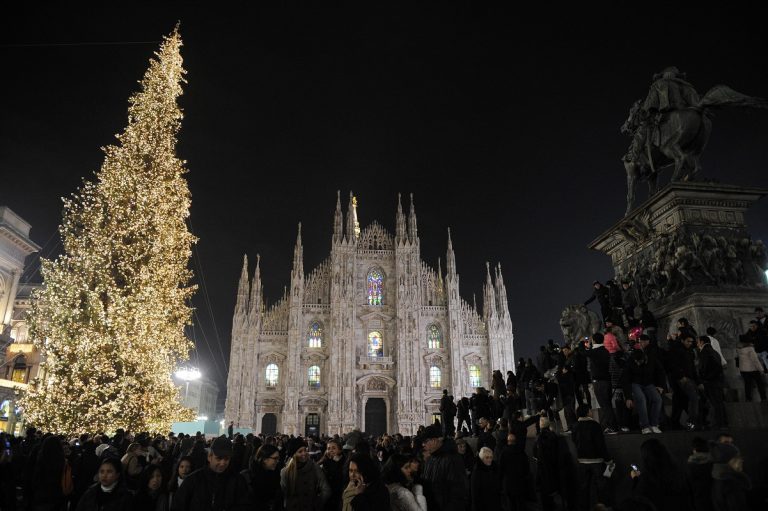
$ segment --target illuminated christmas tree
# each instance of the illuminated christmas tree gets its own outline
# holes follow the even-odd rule
[[[195,238],[185,227],[191,201],[183,162],[175,156],[176,137],[183,115],[177,103],[185,73],[180,52],[181,40],[177,29],[165,39],[141,82],[141,90],[129,98],[128,127],[117,136],[118,144],[105,148],[105,159],[93,182],[86,181],[77,193],[64,201],[63,221],[60,229],[65,253],[54,261],[42,261],[44,284],[30,315],[31,334],[44,356],[43,377],[35,381],[21,403],[28,422],[47,431],[69,433],[127,428],[136,431],[168,431],[173,421],[193,419],[193,412],[180,406],[177,389],[170,377],[181,360],[187,359],[191,344],[183,332],[191,317],[190,299],[196,287],[189,284],[193,272],[187,267]]]

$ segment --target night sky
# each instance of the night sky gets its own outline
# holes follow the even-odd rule
[[[336,190],[356,193],[361,227],[376,219],[393,233],[397,193],[414,193],[423,258],[434,267],[445,256],[447,227],[451,228],[463,298],[481,297],[486,261],[502,264],[514,326],[517,355],[529,356],[550,337],[561,341],[558,320],[563,306],[583,301],[591,294],[591,281],[610,277],[609,257],[586,249],[589,242],[620,218],[624,210],[625,174],[620,160],[630,141],[618,131],[633,101],[645,96],[653,74],[672,64],[680,68],[701,94],[720,82],[746,94],[768,97],[768,34],[758,13],[699,7],[694,17],[654,8],[559,12],[553,7],[531,14],[436,6],[424,9],[243,11],[235,8],[94,8],[84,11],[42,9],[0,21],[1,104],[0,115],[0,200],[32,224],[31,236],[47,258],[59,253],[57,227],[61,219],[61,201],[102,165],[104,147],[127,125],[127,103],[160,40],[180,20],[188,83],[181,101],[185,114],[177,152],[187,163],[192,196],[191,227],[200,240],[192,264],[202,288],[195,298],[196,325],[192,331],[202,369],[224,386],[236,289],[244,252],[253,261],[260,252],[267,300],[276,301],[289,281],[297,223],[302,221],[306,273],[329,254]],[[703,163],[702,178],[737,184],[766,186],[768,155],[768,111],[732,110],[718,111]],[[768,239],[768,198],[753,209],[747,219],[754,238]],[[38,259],[32,256],[25,279],[40,280]]]

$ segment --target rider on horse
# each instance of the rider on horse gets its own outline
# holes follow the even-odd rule
[[[628,153],[624,156],[624,161],[637,161],[646,149],[646,144],[651,134],[651,139],[655,146],[659,144],[659,133],[658,126],[663,115],[669,111],[679,110],[698,105],[699,101],[699,96],[694,87],[688,82],[684,80],[685,74],[680,72],[676,67],[669,67],[654,76],[648,95],[639,107],[639,124],[636,129]]]

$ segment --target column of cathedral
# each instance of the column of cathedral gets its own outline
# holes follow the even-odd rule
[[[258,368],[259,352],[259,337],[263,315],[263,291],[260,273],[260,255],[257,253],[257,260],[251,284],[248,318],[247,333],[245,337],[245,346],[243,358],[248,361],[244,363],[240,405],[239,421],[240,427],[246,428],[257,429],[256,414],[256,400],[257,386],[259,382]]]
[[[424,410],[423,396],[425,388],[424,372],[421,361],[420,338],[421,322],[420,318],[421,300],[421,270],[420,245],[417,229],[417,222],[412,194],[409,214],[407,221],[402,209],[401,199],[398,193],[398,204],[396,218],[395,257],[395,281],[397,285],[396,303],[397,331],[396,367],[397,381],[396,393],[397,409],[396,418],[399,432],[414,433],[423,420]]]
[[[468,395],[469,386],[463,359],[464,354],[462,350],[462,329],[461,300],[459,292],[459,283],[460,279],[456,269],[455,256],[452,245],[451,233],[449,227],[447,246],[445,287],[448,312],[448,323],[446,339],[446,345],[450,352],[451,376],[451,383],[454,396],[458,397]]]
[[[489,371],[500,369],[504,375],[507,370],[514,370],[514,359],[512,325],[509,313],[506,291],[503,281],[500,263],[495,269],[495,285],[492,279],[489,263],[486,263],[487,269],[487,276],[484,290],[483,313],[489,340]]]
[[[289,434],[303,434],[299,413],[299,403],[300,391],[305,381],[306,375],[302,369],[301,360],[301,354],[303,343],[303,330],[301,320],[304,294],[303,248],[301,238],[301,225],[299,222],[292,269],[290,292],[288,299],[289,318],[288,327],[288,357],[286,361],[286,374],[285,401],[283,411],[283,430]]]
[[[248,364],[247,355],[245,351],[245,340],[248,334],[248,316],[249,294],[248,267],[247,255],[244,255],[244,260],[238,287],[237,299],[233,319],[229,369],[227,379],[227,397],[225,405],[225,420],[227,424],[231,421],[235,421],[237,427],[243,427],[240,423],[240,412],[242,408],[241,390],[243,386],[243,375],[245,368]]]

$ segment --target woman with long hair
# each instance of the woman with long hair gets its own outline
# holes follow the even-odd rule
[[[99,481],[87,489],[79,501],[76,511],[131,511],[131,494],[121,481],[122,469],[122,464],[119,459],[107,457],[101,460],[97,475]]]
[[[168,484],[169,502],[172,502],[173,496],[189,474],[193,472],[193,459],[189,456],[182,456],[174,468],[173,473]]]
[[[249,468],[242,470],[241,474],[248,484],[250,499],[253,505],[252,509],[259,511],[280,511],[282,507],[282,496],[280,474],[277,470],[280,460],[280,453],[275,445],[263,445],[257,450],[255,456],[249,461]]]
[[[376,464],[368,453],[355,452],[349,459],[349,483],[343,493],[342,498],[342,511],[390,511],[390,506],[389,490],[381,481],[381,474]]]
[[[133,500],[133,507],[134,511],[167,511],[169,508],[169,502],[168,495],[163,489],[163,477],[161,468],[157,465],[153,464],[146,467],[143,471],[139,479],[139,488]]]
[[[144,468],[144,464],[141,458],[142,451],[142,447],[139,443],[135,442],[129,445],[125,454],[121,459],[123,466],[124,481],[131,490],[137,490],[139,486],[139,478]]]
[[[287,463],[281,472],[281,487],[283,492],[285,511],[320,511],[328,498],[331,492],[321,468],[310,459],[306,442],[300,438],[291,438],[287,443],[285,449]]]
[[[343,447],[341,441],[337,439],[331,439],[327,442],[325,454],[318,463],[321,467],[331,490],[331,495],[323,508],[327,511],[338,511],[340,504],[344,485],[343,468],[345,463],[345,459],[343,455]]]
[[[390,510],[395,511],[427,511],[427,504],[422,485],[414,482],[419,470],[419,461],[416,456],[404,454],[394,453],[383,467],[381,477],[388,490],[390,499]]]
[[[653,503],[659,511],[684,511],[692,509],[692,498],[688,484],[684,477],[682,472],[674,461],[664,445],[658,439],[654,438],[642,443],[640,447],[641,470],[633,470],[629,473],[633,480],[633,495],[645,497]]]
[[[56,436],[52,435],[45,438],[38,453],[33,470],[33,477],[31,481],[30,496],[28,506],[31,511],[59,511],[65,508],[66,497],[64,493],[62,482],[67,474],[68,464],[65,457],[61,439]],[[71,484],[71,471],[69,471],[70,477]]]

